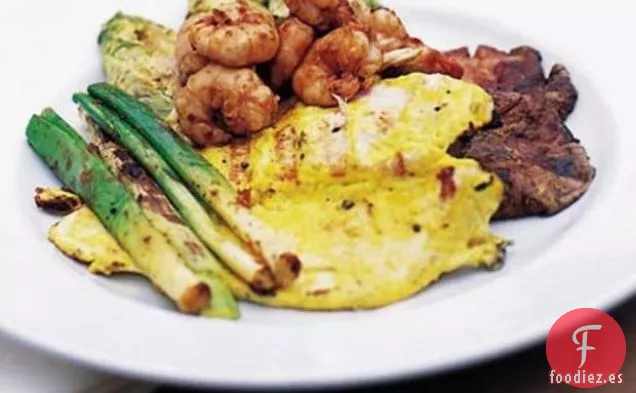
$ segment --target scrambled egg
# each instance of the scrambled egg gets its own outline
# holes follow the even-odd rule
[[[49,240],[55,244],[64,254],[81,263],[88,265],[91,273],[109,276],[118,273],[130,273],[141,274],[129,255],[122,249],[116,241],[103,226],[99,220],[89,208],[84,206],[68,215],[51,227],[48,234]]]
[[[466,267],[495,267],[502,262],[506,242],[489,231],[489,222],[502,199],[503,185],[498,178],[482,169],[476,161],[452,158],[445,151],[467,128],[483,126],[491,120],[493,105],[491,97],[479,87],[444,76],[414,74],[380,83],[363,97],[332,110],[298,105],[274,126],[247,143],[201,152],[216,165],[240,191],[245,203],[251,204],[254,213],[278,230],[300,238],[299,253],[304,265],[301,276],[294,285],[271,296],[260,296],[235,279],[229,283],[238,297],[264,305],[312,310],[365,309],[386,306],[414,295],[447,273]],[[75,237],[88,230],[96,231],[99,225],[86,223],[87,227],[73,234],[67,231],[51,239],[59,245],[62,239],[93,254],[98,253],[93,242]]]

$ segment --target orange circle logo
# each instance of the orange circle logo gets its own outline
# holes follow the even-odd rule
[[[550,383],[555,384],[566,384],[581,388],[593,388],[608,384],[621,384],[623,376],[620,372],[626,357],[626,342],[624,333],[618,323],[609,315],[599,310],[593,309],[577,309],[566,314],[555,323],[549,333],[546,345],[547,358],[552,370],[550,374]]]

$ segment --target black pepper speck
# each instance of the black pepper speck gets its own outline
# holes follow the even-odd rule
[[[344,200],[342,203],[342,208],[345,210],[349,210],[355,207],[355,202],[350,200]]]
[[[493,185],[495,181],[495,179],[492,175],[489,180],[486,182],[481,183],[474,187],[474,190],[477,192],[481,192],[486,191],[489,187]]]

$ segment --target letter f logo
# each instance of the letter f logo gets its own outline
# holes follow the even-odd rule
[[[585,365],[587,356],[587,351],[595,350],[596,348],[587,345],[588,343],[588,332],[593,330],[598,331],[602,329],[602,325],[589,325],[581,327],[574,332],[572,337],[573,341],[576,345],[581,345],[577,349],[577,351],[581,351],[581,361],[579,369]],[[580,343],[577,337],[582,332],[582,339]]]

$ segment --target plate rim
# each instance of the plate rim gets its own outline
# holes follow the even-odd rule
[[[57,345],[43,342],[45,338],[35,337],[26,337],[27,333],[21,334],[17,327],[11,328],[11,323],[4,323],[0,319],[0,330],[26,344],[43,350],[76,363],[81,363],[120,374],[168,382],[185,383],[198,386],[233,387],[281,387],[281,383],[287,387],[322,387],[367,384],[376,382],[407,378],[423,375],[421,370],[427,370],[425,374],[433,374],[448,370],[453,367],[462,367],[475,362],[505,355],[517,349],[531,345],[545,338],[548,329],[543,325],[534,327],[526,332],[523,338],[507,345],[500,345],[498,351],[491,351],[487,354],[475,354],[453,364],[440,363],[437,367],[429,367],[413,366],[418,370],[387,371],[387,375],[376,374],[368,375],[362,380],[353,376],[345,381],[332,378],[319,383],[299,380],[291,382],[293,385],[279,381],[214,381],[188,377],[184,374],[171,377],[161,373],[139,370],[135,371],[123,365],[107,364],[102,360],[98,360],[99,356],[90,358],[79,356],[77,348],[73,351],[65,351]],[[612,292],[598,298],[587,306],[608,310],[626,298],[636,287],[636,277],[631,277],[621,286],[617,286]],[[472,22],[479,25],[488,24],[490,28],[509,35],[512,31],[515,36],[523,37],[530,44],[536,44],[535,40],[515,32],[498,21],[480,18],[479,22]],[[133,314],[142,309],[153,315],[157,321],[165,321],[164,311],[154,310],[149,312],[146,306],[137,304],[129,300],[120,299],[119,304],[126,304],[126,312]],[[619,173],[605,180],[608,190],[597,196],[605,199],[619,193],[621,186],[618,182]],[[429,11],[433,13],[449,15],[453,18],[457,18],[456,11],[450,11],[438,6],[432,7],[421,4],[410,4],[411,7],[420,11]],[[602,200],[598,200],[589,208],[595,211],[587,211],[576,227],[583,226],[585,222],[591,221],[594,214],[598,215],[601,209],[599,205]],[[616,129],[620,130],[620,126],[616,121],[615,112],[608,107],[603,110],[612,116]],[[94,297],[100,302],[104,301],[113,302],[112,296],[105,294]],[[596,92],[600,91],[593,81],[588,78],[587,74],[582,73],[590,87]],[[621,154],[614,157],[616,168],[625,155]],[[548,52],[552,52],[550,46],[541,43],[540,47]],[[2,306],[0,302],[0,315],[4,314]],[[187,317],[180,316],[174,320],[182,320]],[[193,321],[198,326],[202,325],[201,321]],[[460,14],[460,18],[474,19]],[[558,57],[570,58],[570,55]],[[622,137],[620,131],[616,135]],[[236,330],[246,330],[242,327]],[[234,324],[232,329],[238,328]],[[229,325],[223,322],[223,326]]]

